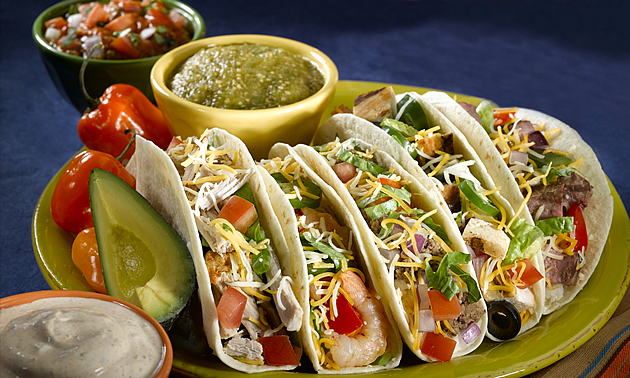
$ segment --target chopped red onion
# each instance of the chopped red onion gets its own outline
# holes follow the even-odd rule
[[[100,35],[97,34],[82,38],[83,47],[86,52],[91,52],[93,47],[98,44],[102,42]],[[92,53],[91,58],[99,59],[104,56],[104,51],[102,46],[101,46],[94,49]]]
[[[461,335],[461,336],[463,340],[466,344],[470,344],[473,341],[481,334],[481,330],[480,329],[476,323],[472,323]]]
[[[514,165],[518,163],[525,165],[527,164],[528,160],[528,154],[524,152],[512,150],[513,151],[510,151],[509,161],[509,165]]]
[[[542,150],[549,148],[549,144],[545,137],[544,136],[540,131],[535,131],[529,134],[528,135],[528,142],[532,142],[536,143],[530,148]]]
[[[519,136],[520,140],[524,140],[525,136],[526,136],[535,131],[535,127],[533,125],[530,121],[525,121],[521,120],[523,121],[518,121],[513,127],[517,129]]]
[[[468,251],[471,256],[472,263],[475,271],[476,276],[479,277],[480,274],[483,266],[486,261],[489,257],[490,256],[478,250],[467,245],[467,247]]]
[[[421,234],[415,233],[413,236],[413,240],[408,240],[406,246],[408,250],[412,253],[416,254],[416,250],[413,245],[414,242],[417,247],[417,252],[419,253],[422,249],[424,245],[426,240],[425,236]],[[402,254],[406,256],[406,253],[403,250]]]
[[[418,313],[418,332],[435,332],[436,330],[434,318],[432,313],[430,309],[420,310]]]
[[[417,284],[417,294],[419,306],[420,311],[421,310],[425,310],[430,308],[430,302],[428,294],[428,286],[425,284]]]

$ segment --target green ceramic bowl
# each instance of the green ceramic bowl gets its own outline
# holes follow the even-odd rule
[[[50,7],[41,13],[33,23],[32,32],[33,37],[43,62],[53,82],[63,97],[79,111],[83,112],[88,106],[81,88],[79,80],[79,72],[84,58],[61,52],[50,46],[44,37],[44,23],[51,18],[64,15],[72,4],[89,2],[91,0],[65,0]],[[92,98],[99,98],[111,84],[123,83],[132,85],[140,90],[150,99],[154,101],[150,80],[150,73],[154,64],[162,55],[140,59],[120,60],[91,59],[85,71],[86,90]],[[190,21],[193,32],[191,41],[195,41],[205,36],[205,23],[201,15],[188,5],[176,0],[163,0],[164,4],[171,8],[175,8]]]

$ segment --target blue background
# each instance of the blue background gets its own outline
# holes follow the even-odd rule
[[[500,105],[533,108],[554,116],[574,127],[595,150],[604,169],[627,207],[630,200],[630,181],[628,177],[630,84],[630,6],[624,1],[341,1],[297,1],[189,0],[190,4],[202,14],[207,23],[207,36],[243,33],[269,34],[296,39],[315,46],[331,57],[338,67],[341,80],[375,81],[435,88],[488,98]],[[49,288],[35,261],[31,238],[31,218],[38,198],[51,178],[82,146],[75,129],[81,114],[62,99],[49,78],[36,50],[31,34],[32,21],[53,1],[3,1],[0,6],[0,123],[1,127],[0,182],[0,297]]]

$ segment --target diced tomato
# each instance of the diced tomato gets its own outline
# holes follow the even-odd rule
[[[184,16],[183,16],[178,12],[172,9],[169,13],[169,17],[173,23],[176,27],[183,28],[186,20]]]
[[[461,306],[456,295],[450,301],[438,290],[429,290],[428,293],[432,311],[435,321],[439,321],[446,320],[456,319],[462,312]]]
[[[456,344],[455,340],[445,337],[438,333],[426,333],[421,347],[421,352],[428,356],[436,359],[440,361],[450,361],[452,357]]]
[[[219,212],[218,217],[226,220],[235,227],[235,229],[242,233],[246,232],[249,226],[253,224],[257,217],[257,213],[254,204],[238,196],[232,196]]]
[[[399,189],[402,188],[402,185],[398,182],[387,178],[381,177],[377,180],[383,185],[387,185],[393,188]]]
[[[104,9],[102,4],[96,4],[90,11],[86,17],[85,24],[86,28],[90,29],[95,27],[98,22],[109,22],[109,17],[108,13]]]
[[[247,297],[242,293],[236,289],[229,287],[228,288],[221,297],[217,306],[217,314],[219,323],[224,327],[228,329],[234,329],[239,327],[241,323],[241,319],[247,302]]]
[[[367,207],[370,207],[378,205],[388,201],[392,198],[390,197],[381,197],[368,204]]]
[[[509,108],[507,109],[495,109],[493,112],[493,116],[495,120],[494,126],[498,126],[503,125],[510,122],[510,121],[514,119],[514,115],[518,109],[514,108]]]
[[[141,13],[143,9],[141,3],[138,1],[127,0],[123,0],[118,2],[117,1],[117,6],[122,10],[126,12],[128,12]]]
[[[145,17],[153,26],[162,25],[171,28],[174,26],[170,18],[165,14],[152,7],[147,10]]]
[[[525,289],[531,286],[543,278],[543,276],[534,266],[532,262],[528,259],[523,259],[516,262],[516,272],[509,271],[510,276],[514,279],[519,275],[521,270],[525,269],[524,270],[519,281],[516,286],[520,289]]]
[[[66,26],[67,26],[67,22],[64,18],[60,16],[49,20],[45,22],[45,25],[46,29],[50,27],[53,27],[57,29],[61,29]]]
[[[277,336],[260,337],[256,340],[263,346],[263,354],[266,364],[275,366],[284,365],[299,365],[299,360],[292,345],[288,336],[284,335],[279,335]]]
[[[127,58],[134,59],[138,58],[140,56],[140,52],[133,44],[129,36],[125,35],[125,36],[114,39],[110,45],[111,48],[120,54]]]
[[[179,137],[175,136],[173,136],[170,143],[169,144],[165,151],[167,151],[167,152],[179,145],[183,143],[181,139]]]
[[[330,309],[329,314],[329,327],[339,334],[351,334],[362,326],[362,322],[358,315],[352,306],[343,294],[339,294],[336,300],[337,315],[333,321],[332,317],[333,309]]]
[[[116,18],[105,25],[105,28],[113,32],[117,31],[121,31],[134,26],[136,19],[136,15],[129,13],[128,13]]]
[[[334,165],[332,168],[338,177],[344,184],[350,180],[354,177],[356,173],[356,168],[350,163],[346,162],[342,162]]]
[[[580,251],[585,251],[588,246],[588,236],[587,227],[584,218],[582,209],[580,204],[575,204],[570,207],[567,213],[568,216],[572,216],[574,219],[574,225],[575,239],[578,241],[574,249],[575,252]]]

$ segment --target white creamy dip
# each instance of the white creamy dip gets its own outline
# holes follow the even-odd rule
[[[62,297],[41,299],[29,303],[0,310],[0,377],[152,377],[162,365],[165,350],[159,334],[152,324],[131,310],[117,304],[90,298]]]

